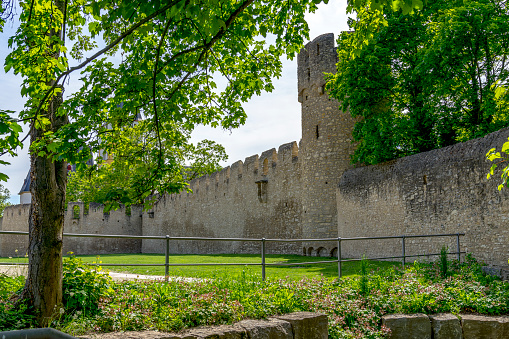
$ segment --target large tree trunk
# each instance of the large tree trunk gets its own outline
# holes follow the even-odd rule
[[[28,275],[21,299],[26,300],[32,305],[40,326],[47,326],[62,306],[62,247],[67,176],[67,163],[63,161],[52,161],[50,155],[44,156],[39,156],[37,151],[31,150],[31,183],[30,187],[32,198],[29,220]],[[46,131],[56,132],[64,125],[68,123],[67,115],[58,115],[57,111],[62,102],[62,92],[51,97],[47,110],[39,113],[50,121],[49,126],[37,126],[33,120],[31,126],[31,144],[43,137]],[[51,45],[47,47],[51,57],[58,58],[60,49]],[[54,0],[54,6],[63,13],[65,9],[65,3],[61,0]],[[61,31],[51,30],[48,35],[61,37]],[[47,85],[54,85],[51,81]]]
[[[47,326],[51,319],[61,306],[62,302],[62,244],[64,220],[65,196],[67,177],[67,163],[63,161],[52,161],[46,157],[41,157],[33,153],[31,157],[31,190],[32,198],[29,221],[29,240],[28,257],[29,261],[28,274],[22,298],[29,301],[34,308],[40,326]],[[53,98],[46,116],[52,121],[51,128],[55,131],[68,121],[66,116],[57,117],[55,113],[61,101],[61,95]],[[32,142],[41,137],[44,131],[33,128],[31,136]]]

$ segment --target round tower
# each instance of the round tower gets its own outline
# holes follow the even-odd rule
[[[343,172],[352,167],[350,163],[350,156],[354,150],[352,143],[352,133],[354,122],[349,113],[339,110],[339,102],[329,97],[325,90],[325,84],[324,73],[336,73],[337,55],[333,33],[319,36],[305,46],[298,55],[298,98],[302,108],[302,137],[300,149],[301,173],[303,188],[303,238],[329,238],[338,236],[336,196],[336,188]],[[323,256],[335,255],[336,243],[304,243],[305,254]]]

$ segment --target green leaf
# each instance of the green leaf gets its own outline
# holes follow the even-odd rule
[[[502,147],[501,151],[505,153],[509,153],[507,152],[509,149],[509,141],[507,142],[505,142]]]

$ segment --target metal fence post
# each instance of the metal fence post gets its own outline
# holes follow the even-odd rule
[[[265,273],[265,238],[262,238],[261,254],[262,266],[262,281],[265,281],[266,274]]]
[[[165,280],[168,281],[169,277],[169,246],[170,236],[168,235],[166,235],[166,240],[165,259]]]
[[[460,233],[457,233],[457,254],[458,262],[461,262],[460,245]]]
[[[405,268],[406,257],[405,248],[405,235],[403,235],[402,238],[402,265],[404,271]]]
[[[342,276],[342,264],[341,247],[341,237],[338,237],[338,241],[337,245],[338,245],[337,249],[338,261],[338,277],[341,278]]]

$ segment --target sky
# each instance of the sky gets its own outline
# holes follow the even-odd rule
[[[229,157],[227,161],[220,164],[226,166],[255,154],[260,155],[263,151],[278,147],[283,144],[293,141],[299,142],[301,135],[301,115],[300,104],[297,100],[297,59],[293,60],[283,60],[283,67],[282,76],[274,81],[274,88],[273,92],[254,97],[243,106],[248,116],[245,125],[231,131],[225,131],[208,127],[199,127],[192,133],[192,141],[197,142],[203,139],[208,139],[216,141],[224,146]],[[324,33],[334,33],[336,37],[341,31],[348,30],[346,8],[347,0],[329,0],[328,5],[320,4],[317,11],[306,16],[310,29],[310,40]],[[7,182],[1,182],[11,193],[10,201],[14,204],[20,203],[18,193],[29,170],[30,164],[28,153],[28,139],[23,149],[18,151],[18,156],[13,158],[5,155],[0,158],[12,164],[0,167],[0,172],[6,173],[9,177]],[[0,71],[0,109],[11,110],[18,112],[22,109],[25,101],[20,94],[21,78],[10,72],[6,74],[2,67]],[[15,27],[7,23],[3,33],[0,33],[0,59],[2,63],[9,52],[7,40],[15,31]],[[77,73],[66,86],[66,91],[71,91],[79,85],[74,80],[78,78]],[[25,125],[24,132],[29,131]]]

